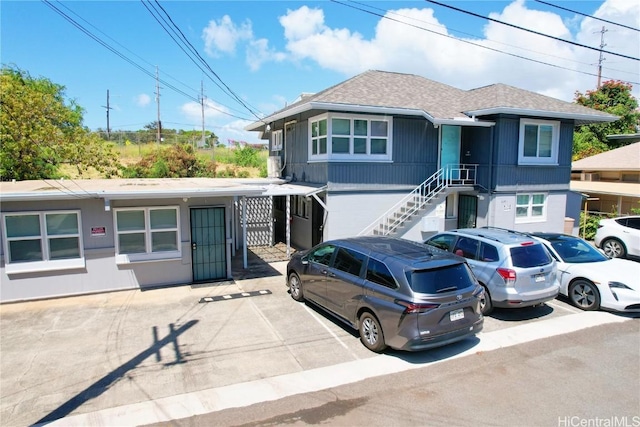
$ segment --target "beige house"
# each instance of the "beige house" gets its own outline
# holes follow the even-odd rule
[[[571,190],[586,195],[587,210],[594,212],[611,213],[620,216],[630,214],[632,209],[640,209],[640,141],[631,144],[577,161],[572,163]],[[640,134],[613,136],[609,139],[619,138],[640,140]]]

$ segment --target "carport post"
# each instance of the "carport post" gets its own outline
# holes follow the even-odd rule
[[[243,240],[243,269],[247,269],[248,265],[247,258],[247,207],[246,196],[242,196],[242,202],[243,206],[242,213]]]
[[[285,217],[286,225],[286,251],[287,259],[290,259],[290,227],[291,229],[290,222],[290,199],[291,197],[288,193],[286,196],[286,219]]]

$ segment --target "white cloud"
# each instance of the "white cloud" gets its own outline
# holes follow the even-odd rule
[[[216,103],[209,99],[205,99],[205,107],[204,111],[205,121],[205,125],[212,125],[216,120],[220,119],[229,118],[228,114],[224,114],[229,112],[227,108]],[[194,123],[202,123],[202,107],[200,103],[191,101],[182,105],[180,109],[185,118]]]
[[[274,49],[269,47],[267,39],[251,40],[246,51],[246,61],[252,71],[257,71],[264,63],[272,61],[277,62],[283,61],[286,57],[285,53],[278,52]]]
[[[150,96],[146,94],[141,94],[137,96],[136,96],[134,100],[135,104],[140,107],[144,107],[150,104],[151,100]]]
[[[345,28],[330,28],[325,24],[323,11],[303,6],[279,18],[284,30],[287,52],[292,60],[314,62],[323,68],[339,72],[349,76],[371,69],[414,73],[461,88],[467,89],[500,82],[571,101],[576,90],[583,91],[596,88],[597,76],[579,73],[597,74],[598,52],[548,38],[490,21],[484,26],[483,35],[458,37],[456,32],[445,27],[431,8],[400,9],[386,12],[393,20],[381,19],[376,26],[374,36],[368,40],[361,34]],[[531,9],[524,0],[516,0],[490,15],[492,18],[561,38],[596,47],[600,45],[600,30],[602,22],[582,17],[579,33],[573,35],[558,13]],[[608,0],[595,12],[595,16],[637,27],[640,16],[640,3],[623,0]],[[606,33],[606,45],[613,51],[638,57],[640,41],[636,32],[604,24],[612,30]],[[603,75],[609,74],[619,79],[638,80],[638,62],[607,55]],[[529,61],[516,56],[534,59]]]
[[[208,25],[202,32],[202,37],[205,42],[205,51],[210,55],[215,57],[222,53],[231,54],[235,52],[237,44],[243,40],[251,40],[253,36],[251,21],[247,20],[243,23],[239,25],[235,24],[227,14],[217,21],[210,21]]]

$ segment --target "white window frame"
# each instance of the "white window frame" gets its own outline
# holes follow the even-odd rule
[[[272,132],[271,138],[272,142],[272,151],[281,151],[283,148],[283,130],[276,130]]]
[[[327,113],[309,118],[308,139],[309,143],[308,148],[308,162],[326,161],[339,162],[392,162],[393,143],[392,139],[393,131],[393,118],[388,116],[380,116],[339,113]],[[327,120],[327,135],[320,136],[327,138],[327,152],[320,154],[313,154],[313,147],[320,137],[311,137],[314,124],[322,120]],[[333,119],[343,119],[350,120],[350,135],[333,135],[332,122]],[[332,136],[349,138],[349,153],[332,153]],[[371,136],[371,123],[374,121],[386,122],[387,126],[387,137]],[[371,139],[384,139],[385,137],[387,142],[385,154],[371,154]],[[354,135],[354,120],[358,120],[367,121],[367,135]],[[362,138],[366,139],[366,153],[362,154],[354,154],[354,138]]]
[[[558,165],[559,138],[560,130],[560,122],[558,121],[541,120],[533,119],[520,119],[519,136],[518,165]],[[550,126],[552,130],[551,153],[551,157],[529,156],[524,156],[524,149],[525,127],[528,125],[538,126],[538,130],[542,126]],[[539,151],[539,140],[537,143],[537,148]]]
[[[448,195],[445,199],[445,219],[454,219],[458,217],[458,193],[455,192]]]
[[[60,210],[58,211],[29,211],[5,213],[2,216],[4,246],[5,270],[7,274],[29,273],[34,272],[64,270],[85,268],[84,245],[82,231],[81,210]],[[34,240],[39,239],[40,241],[43,259],[38,261],[31,261],[11,262],[10,246],[10,242],[24,240]],[[18,216],[35,216],[39,216],[40,233],[39,235],[15,237],[8,237],[6,218]],[[75,214],[77,218],[78,232],[70,234],[55,235],[49,236],[47,231],[46,222],[46,216],[54,214]],[[79,253],[79,257],[66,259],[50,259],[49,240],[59,238],[68,238],[73,237],[78,238]]]
[[[125,264],[137,262],[173,260],[182,258],[182,254],[180,210],[179,206],[151,206],[147,207],[137,207],[115,208],[113,216],[114,226],[114,236],[116,264]],[[145,253],[121,254],[119,246],[119,236],[122,234],[141,233],[141,230],[131,231],[124,231],[122,232],[118,230],[118,217],[117,213],[124,211],[143,211],[144,215]],[[154,210],[166,210],[173,209],[176,211],[176,227],[150,230],[150,212]],[[155,232],[165,232],[167,231],[176,231],[176,244],[177,250],[173,251],[168,251],[152,252],[152,234]]]
[[[515,222],[518,223],[545,222],[546,220],[547,214],[548,194],[541,192],[533,192],[531,193],[520,193],[516,194],[515,207]],[[528,196],[528,201],[526,205],[518,205],[518,196]],[[534,196],[543,196],[544,199],[542,204],[534,204],[533,202]],[[518,209],[523,207],[527,207],[527,216],[518,216]],[[542,215],[533,215],[533,207],[539,207],[542,207]]]

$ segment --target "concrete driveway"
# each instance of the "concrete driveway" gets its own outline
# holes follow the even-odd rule
[[[147,402],[214,389],[218,391],[237,384],[258,384],[261,380],[308,372],[318,372],[335,365],[353,373],[354,367],[370,365],[379,374],[395,363],[409,363],[416,365],[474,350],[480,340],[474,338],[439,352],[428,352],[409,357],[404,353],[388,351],[385,359],[369,351],[360,343],[356,332],[344,328],[308,305],[294,302],[288,295],[283,273],[286,261],[250,267],[235,281],[143,291],[138,290],[2,305],[0,311],[0,424],[4,426],[20,426],[50,422],[66,417],[59,425],[80,425],[92,419],[91,415],[76,424],[69,420],[79,414],[92,414],[112,408],[129,407],[140,402]],[[524,324],[581,316],[585,314],[557,300],[542,307],[524,310],[498,311],[485,321],[485,332],[494,332]],[[110,424],[96,417],[91,425]],[[330,375],[346,375],[333,370]],[[558,324],[548,327],[558,331]],[[159,419],[172,417],[165,413]]]

